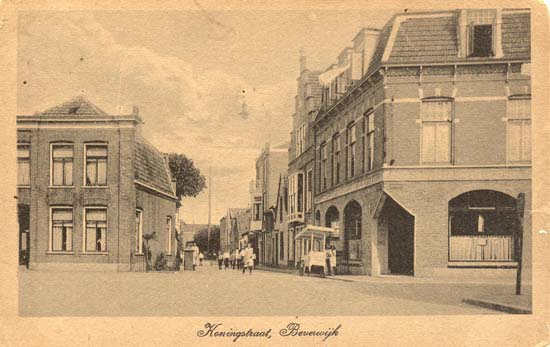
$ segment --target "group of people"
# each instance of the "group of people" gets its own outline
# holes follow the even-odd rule
[[[230,269],[242,270],[243,275],[248,268],[250,275],[254,267],[254,261],[256,257],[252,248],[248,245],[246,245],[245,248],[232,250],[233,249],[225,250],[223,253],[221,250],[217,256],[219,270],[222,270],[222,265],[225,270]]]

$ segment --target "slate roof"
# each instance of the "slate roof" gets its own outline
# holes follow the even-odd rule
[[[457,26],[457,15],[450,15],[434,18],[411,18],[407,19],[400,24],[389,59],[390,63],[443,62],[454,60],[458,57]]]
[[[164,159],[163,155],[152,145],[144,138],[140,135],[136,134],[134,149],[134,178],[139,181],[164,193],[174,196],[175,194],[172,187],[168,164]]]
[[[504,56],[511,59],[519,58],[530,57],[531,53],[531,49],[530,45],[531,37],[530,33],[531,29],[530,13],[522,13],[510,14],[502,13],[502,47]]]
[[[89,115],[104,116],[108,114],[96,106],[84,97],[85,96],[80,95],[66,102],[51,108],[41,113],[43,115]]]

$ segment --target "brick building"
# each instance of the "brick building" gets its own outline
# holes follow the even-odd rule
[[[20,248],[30,253],[29,265],[31,269],[52,268],[122,270],[145,270],[144,235],[156,233],[156,237],[148,242],[153,262],[156,256],[162,252],[167,256],[168,263],[174,260],[176,245],[175,233],[176,197],[166,158],[140,134],[141,120],[135,107],[131,115],[109,115],[81,96],[38,114],[17,116],[18,162],[18,206],[20,230]]]
[[[319,80],[320,71],[312,71],[307,68],[306,56],[302,53],[300,59],[300,74],[297,80],[297,93],[295,97],[295,111],[292,117],[292,127],[288,163],[288,213],[287,217],[288,229],[288,236],[285,241],[287,246],[286,259],[288,266],[295,266],[296,262],[295,251],[295,237],[307,224],[314,224],[313,217],[313,191],[314,149],[313,145],[314,141],[313,133],[310,129],[314,117],[320,105],[322,89]]]
[[[250,209],[246,208],[229,208],[225,216],[220,219],[220,250],[222,251],[237,250],[241,245],[241,239],[243,234],[248,234],[250,230]]]
[[[262,230],[260,234],[255,233],[251,234],[250,243],[257,255],[257,259],[260,264],[265,264],[266,259],[271,256],[266,248],[267,242],[271,239],[274,225],[274,209],[276,209],[280,175],[286,174],[288,162],[288,143],[272,147],[268,143],[262,150],[256,161],[256,187],[255,194],[261,196],[260,205],[262,209]]]
[[[354,39],[354,47],[364,43],[367,53],[361,60],[355,58],[356,51],[353,47],[343,51],[338,65],[330,68],[321,78],[324,85],[322,103],[314,122],[315,142],[315,219],[317,225],[330,227],[339,224],[340,236],[334,243],[339,250],[339,272],[374,275],[395,274],[422,276],[510,275],[516,266],[514,241],[518,223],[518,194],[525,193],[524,250],[524,277],[529,279],[531,263],[530,213],[531,199],[530,127],[530,10],[495,9],[491,10],[463,10],[397,14],[378,32],[376,40]]]

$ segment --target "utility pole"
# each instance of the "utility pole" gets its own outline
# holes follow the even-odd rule
[[[210,250],[210,243],[211,223],[211,204],[212,188],[211,171],[211,167],[209,167],[209,173],[208,192],[209,193],[208,200],[208,229],[207,233],[208,237],[207,244],[207,251],[209,254]]]

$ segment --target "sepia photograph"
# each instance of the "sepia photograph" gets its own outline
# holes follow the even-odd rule
[[[438,7],[327,7],[278,10],[241,6],[226,8],[196,0],[179,9],[146,8],[24,9],[13,20],[17,45],[15,53],[16,113],[8,118],[15,124],[16,158],[12,158],[16,183],[8,203],[16,207],[17,249],[17,315],[22,319],[76,317],[251,317],[296,317],[265,330],[204,319],[191,328],[201,344],[250,342],[260,346],[276,335],[286,343],[335,343],[346,328],[345,323],[305,324],[298,317],[426,317],[530,316],[534,315],[534,233],[544,234],[533,226],[533,198],[532,93],[533,9],[524,6]]]

